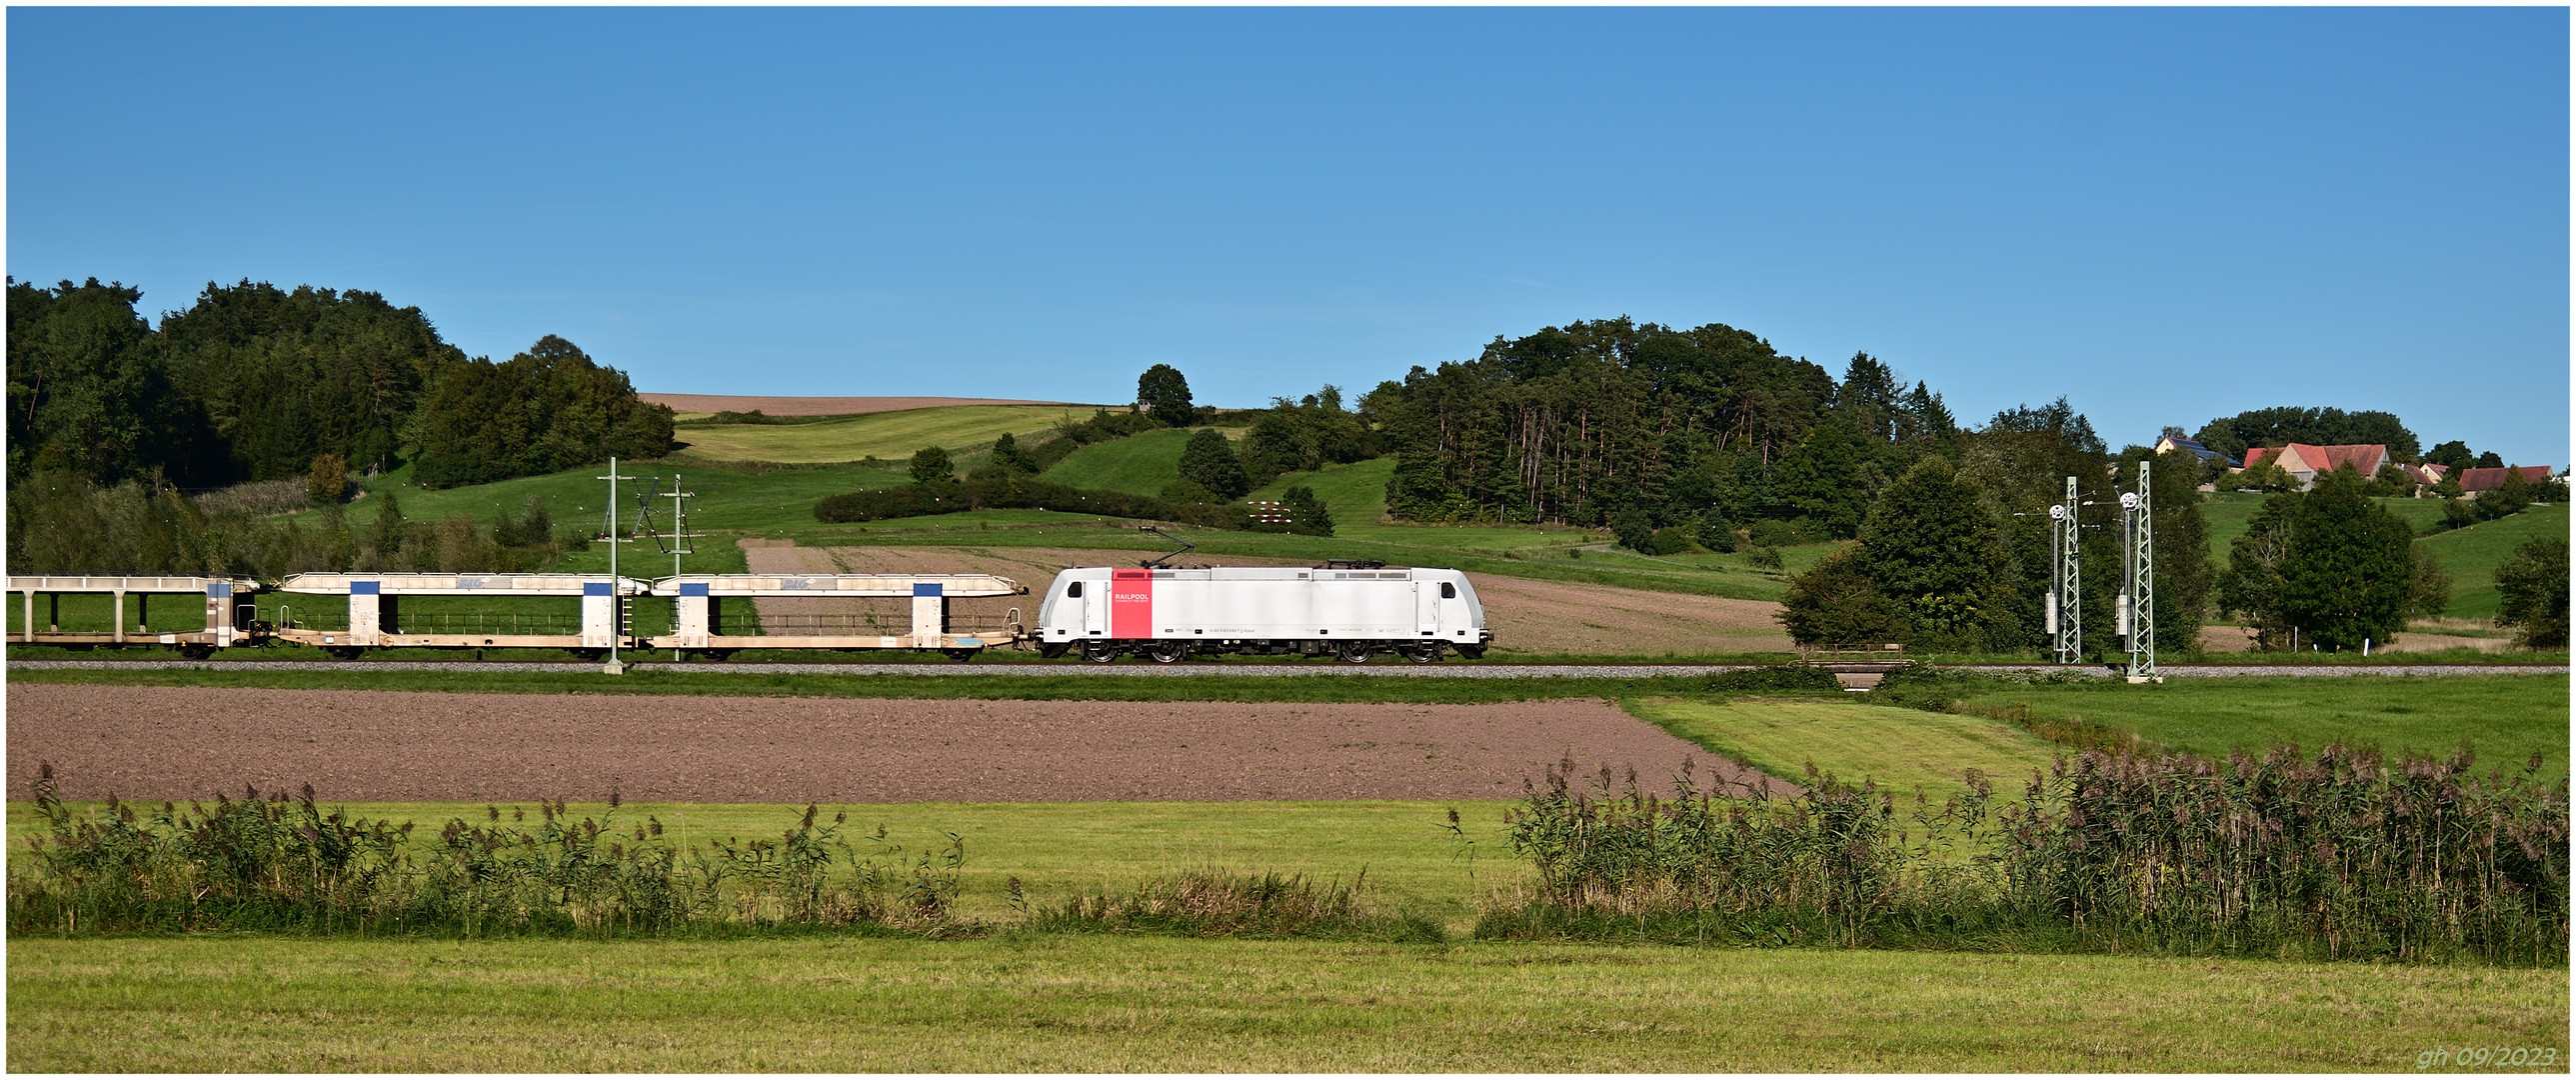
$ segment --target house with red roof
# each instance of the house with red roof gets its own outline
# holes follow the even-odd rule
[[[2552,474],[2549,466],[2518,466],[2499,468],[2467,468],[2458,471],[2459,484],[2464,494],[2473,495],[2501,488],[2508,473],[2519,471],[2526,481],[2535,485],[2549,481]]]
[[[2325,446],[2291,443],[2279,448],[2251,448],[2246,451],[2244,467],[2249,468],[2266,461],[2275,463],[2297,482],[2302,491],[2311,488],[2317,476],[2348,464],[2364,478],[2373,477],[2390,458],[2385,444],[2360,444]]]

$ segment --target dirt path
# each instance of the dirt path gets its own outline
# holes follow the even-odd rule
[[[1776,619],[1777,603],[1480,575],[1473,579],[1501,654],[1655,655],[1788,650],[1792,644]],[[998,614],[1019,605],[1027,624],[1034,627],[1038,602],[1057,570],[1075,566],[1132,566],[1141,555],[1132,551],[1037,548],[851,547],[797,548],[778,541],[745,541],[746,557],[754,573],[991,573],[1011,578],[1033,590],[1029,597],[957,602],[958,612]],[[1308,565],[1300,561],[1227,556],[1175,560],[1175,566],[1234,565]],[[850,601],[761,601],[764,616],[773,604],[807,605]]]
[[[613,780],[631,800],[734,802],[845,802],[1509,798],[1565,756],[1587,770],[1606,764],[1658,784],[1694,758],[1700,779],[1766,781],[1598,700],[1450,705],[1048,702],[548,695],[25,684],[8,690],[9,797],[25,799],[39,761],[52,761],[68,798],[182,799],[311,785],[326,799],[365,801],[602,798]]]

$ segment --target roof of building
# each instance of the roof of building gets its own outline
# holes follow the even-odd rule
[[[2551,469],[2547,466],[2521,466],[2497,468],[2468,468],[2460,470],[2458,476],[2461,489],[2465,492],[2477,492],[2502,488],[2507,473],[2518,468],[2527,481],[2535,483],[2544,482],[2551,477]]]
[[[2283,468],[2298,471],[2327,472],[2348,463],[2365,477],[2373,474],[2389,459],[2385,444],[2350,444],[2322,446],[2292,442],[2280,448],[2249,448],[2245,458],[2246,468],[2267,459],[2281,462]]]

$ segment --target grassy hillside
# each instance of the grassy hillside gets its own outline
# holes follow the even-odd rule
[[[1025,440],[1053,429],[1061,420],[1081,417],[1080,407],[1052,406],[952,406],[870,414],[816,423],[682,427],[676,434],[691,455],[715,460],[796,463],[851,462],[873,457],[885,460],[908,459],[915,450],[934,445],[953,449],[990,442],[1007,433]]]
[[[621,476],[660,479],[666,492],[675,474],[696,497],[690,500],[691,528],[696,531],[742,532],[811,526],[813,503],[825,495],[910,482],[908,475],[855,465],[783,469],[760,469],[679,459],[620,463]],[[456,513],[471,514],[486,525],[499,514],[519,515],[530,497],[544,498],[559,532],[575,528],[596,529],[602,519],[607,493],[605,464],[532,477],[433,491],[410,484],[410,466],[379,477],[361,479],[366,495],[343,509],[354,527],[363,527],[378,512],[373,500],[391,492],[407,518],[432,521]],[[648,480],[621,484],[621,517],[630,520],[636,511],[635,489]],[[308,511],[295,516],[308,524],[320,519],[319,511]],[[667,514],[670,500],[661,498],[655,514]]]
[[[2427,536],[2418,543],[2438,560],[2452,579],[2453,595],[2445,614],[2456,618],[2494,618],[2499,608],[2500,596],[2494,588],[2495,570],[2520,544],[2545,536],[2567,537],[2571,523],[2566,505],[2533,506],[2513,516]]]
[[[1164,429],[1082,447],[1040,476],[1046,481],[1089,490],[1105,490],[1152,496],[1178,479],[1178,458],[1193,432],[1185,429]]]
[[[2432,532],[2443,516],[2441,499],[2384,498],[2373,501],[2408,522],[2416,531],[2424,548],[2438,558],[2453,582],[2453,601],[2443,614],[2456,618],[2493,618],[2499,601],[2493,587],[2494,570],[2518,545],[2541,535],[2566,535],[2570,526],[2566,505],[2537,505],[2513,516],[2452,531]],[[2230,542],[2245,531],[2247,521],[2265,496],[2222,491],[2202,504],[2214,564],[2222,569],[2227,563]]]
[[[1386,510],[1386,489],[1397,461],[1390,456],[1349,464],[1331,466],[1312,473],[1288,473],[1250,494],[1249,499],[1276,501],[1291,486],[1308,486],[1325,502],[1341,533],[1348,535],[1356,528],[1379,526]]]

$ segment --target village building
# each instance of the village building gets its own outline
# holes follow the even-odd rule
[[[2364,478],[2375,476],[2390,459],[2386,444],[2359,444],[2324,446],[2291,443],[2279,448],[2251,448],[2246,451],[2244,467],[2250,469],[2263,462],[2275,463],[2296,482],[2301,490],[2311,489],[2317,476],[2348,465]]]

